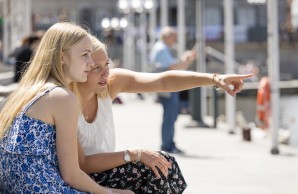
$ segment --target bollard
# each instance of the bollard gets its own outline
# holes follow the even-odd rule
[[[248,127],[242,127],[242,136],[244,141],[251,141],[251,129]]]
[[[245,141],[251,141],[251,128],[247,122],[242,112],[240,111],[238,111],[237,114],[237,120],[240,128],[242,128],[242,139]]]

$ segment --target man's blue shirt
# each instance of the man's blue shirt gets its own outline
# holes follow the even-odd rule
[[[172,54],[171,53],[169,48],[166,44],[161,41],[158,41],[153,47],[151,52],[150,59],[151,63],[154,67],[156,71],[163,71],[168,70],[170,65],[174,64],[176,61]]]

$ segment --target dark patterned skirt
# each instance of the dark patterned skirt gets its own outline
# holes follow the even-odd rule
[[[99,184],[106,187],[121,189],[127,189],[132,191],[138,194],[150,193],[155,194],[179,194],[183,192],[187,186],[178,164],[173,156],[171,156],[167,153],[163,152],[158,152],[162,155],[172,164],[172,168],[168,170],[168,176],[166,177],[161,173],[161,177],[159,180],[149,166],[147,166],[140,162],[135,163],[133,162],[102,172],[98,173],[94,173],[89,176]]]

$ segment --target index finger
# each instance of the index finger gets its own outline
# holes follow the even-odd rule
[[[244,75],[237,74],[236,77],[239,78],[243,79],[252,77],[254,74],[252,73],[250,74],[242,74]]]

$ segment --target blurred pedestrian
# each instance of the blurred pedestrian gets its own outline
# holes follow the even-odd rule
[[[171,27],[167,26],[162,29],[160,35],[160,40],[156,42],[151,51],[150,58],[152,64],[156,72],[160,72],[170,70],[187,70],[196,58],[196,54],[194,50],[189,50],[184,52],[182,56],[178,60],[171,54],[170,50],[176,42],[177,36],[176,30]],[[184,152],[177,147],[174,141],[174,126],[178,115],[180,111],[179,93],[175,92],[170,93],[158,93],[158,101],[162,104],[163,110],[163,117],[161,129],[161,133],[162,141],[161,150],[172,153],[182,153]]]
[[[80,169],[78,159],[77,130],[77,121],[79,108],[75,96],[67,87],[73,81],[81,82],[87,80],[87,76],[93,61],[91,57],[92,44],[87,32],[83,29],[71,23],[57,23],[50,28],[45,34],[28,69],[19,83],[17,88],[9,97],[0,113],[0,193],[86,193],[84,192],[103,194],[117,193],[128,194],[133,192],[107,189],[97,184],[85,173]]]
[[[15,73],[14,82],[19,82],[23,74],[26,70],[27,68],[34,51],[37,47],[42,37],[38,35],[34,34],[24,38],[23,40],[23,44],[18,48],[16,50],[14,56],[15,54]]]

